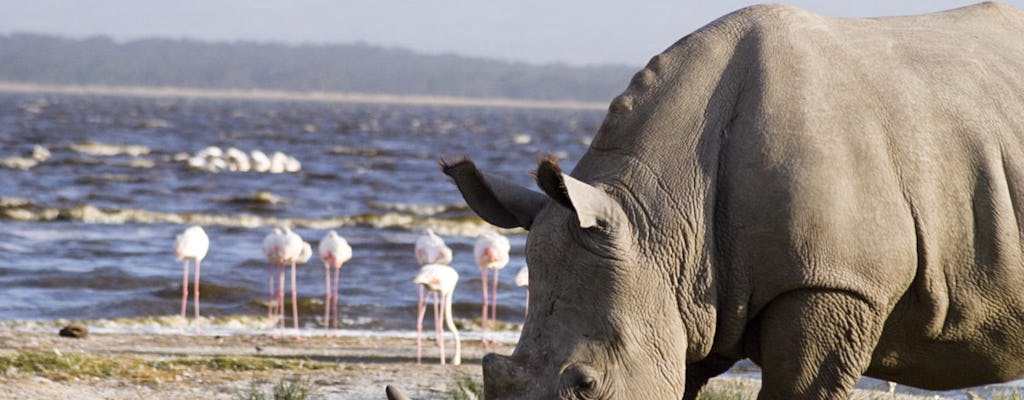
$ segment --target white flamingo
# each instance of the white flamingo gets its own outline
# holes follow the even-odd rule
[[[431,264],[447,265],[451,263],[452,259],[452,251],[445,243],[443,239],[438,236],[430,229],[426,229],[423,234],[417,240],[415,244],[415,253],[420,266]],[[426,309],[426,300],[423,286],[419,286],[417,336],[417,361],[420,362],[420,356],[422,352],[422,322]],[[438,293],[434,291],[434,313],[435,317],[434,324],[437,335],[437,342],[438,346],[443,345],[440,308],[440,302]]]
[[[455,350],[451,363],[453,365],[461,365],[461,344],[457,328],[455,326],[452,317],[452,295],[458,280],[458,274],[451,266],[436,264],[427,264],[422,267],[413,282],[422,286],[431,291],[440,293],[443,304],[443,318],[448,329],[451,330],[454,338]],[[445,365],[445,352],[443,336],[440,345],[440,364]],[[422,324],[422,314],[421,314],[419,323]]]
[[[251,166],[251,170],[262,173],[270,170],[271,164],[270,158],[263,152],[259,150],[252,150],[250,153]]]
[[[301,257],[305,256],[307,261],[311,256],[312,253],[310,249],[308,255],[302,253],[308,245],[305,243],[300,236],[287,227],[283,228],[284,236],[283,245],[281,249],[280,259],[282,260],[282,267],[279,276],[278,296],[279,302],[279,311],[282,318],[282,328],[284,325],[284,273],[283,264],[290,264],[291,268],[291,293],[293,309],[293,327],[298,332],[298,313],[297,308],[296,275],[296,265]]]
[[[495,232],[487,232],[479,237],[474,246],[474,257],[481,270],[481,278],[483,298],[481,324],[483,328],[482,341],[485,347],[489,349],[489,342],[487,338],[488,325],[488,270],[494,270],[493,282],[490,305],[491,305],[490,320],[492,326],[496,319],[496,309],[498,274],[509,262],[510,243],[507,238]]]
[[[528,315],[529,297],[529,292],[528,288],[529,284],[529,273],[528,266],[524,265],[517,274],[515,278],[515,284],[519,287],[527,287],[526,296],[526,310],[524,313],[524,317]]]
[[[352,249],[345,239],[332,230],[327,233],[321,240],[318,249],[319,257],[324,264],[325,278],[325,300],[324,321],[325,329],[329,331],[331,327],[331,310],[333,310],[334,329],[338,329],[338,300],[340,269],[343,264],[351,259],[352,255]],[[333,287],[331,278],[332,268],[334,272]]]
[[[272,232],[263,238],[262,249],[270,264],[269,285],[268,319],[273,320],[278,314],[278,299],[275,282],[275,265],[279,271],[283,268],[283,261],[280,256],[284,243],[284,231],[280,228],[275,228]]]
[[[195,318],[199,318],[200,314],[200,295],[199,288],[201,260],[206,256],[209,248],[209,238],[203,229],[199,226],[191,226],[185,230],[182,234],[177,235],[175,243],[175,252],[176,258],[184,262],[181,314],[183,319],[186,314],[186,309],[188,297],[188,292],[189,260],[193,260],[195,265],[194,280],[194,314]]]

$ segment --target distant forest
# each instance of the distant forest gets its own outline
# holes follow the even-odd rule
[[[631,76],[640,67],[622,66],[571,66],[559,64],[539,65],[451,55],[425,55],[402,49],[378,47],[363,44],[341,45],[294,45],[252,42],[211,43],[188,40],[150,39],[119,43],[105,37],[96,37],[82,40],[35,34],[0,35],[0,80],[52,84],[90,84],[191,87],[225,89],[265,89],[299,91],[319,91],[409,95],[433,95],[467,97],[496,97],[516,99],[608,101],[625,89]]]

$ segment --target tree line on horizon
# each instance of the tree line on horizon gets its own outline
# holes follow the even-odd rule
[[[221,89],[256,89],[341,92],[406,95],[427,95],[547,100],[608,101],[623,91],[637,68],[623,65],[574,66],[560,64],[539,65],[445,54],[435,55],[420,54],[404,49],[373,46],[365,44],[297,45],[255,42],[205,42],[182,39],[147,39],[119,42],[103,36],[84,39],[72,39],[50,35],[15,33],[0,36],[0,80],[52,84],[83,84],[191,87]]]

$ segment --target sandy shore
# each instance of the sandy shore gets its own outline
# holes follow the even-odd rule
[[[6,365],[0,371],[0,399],[133,399],[170,398],[237,399],[255,388],[269,394],[274,384],[289,380],[300,380],[313,390],[311,399],[384,399],[384,385],[396,384],[415,399],[448,399],[468,381],[481,382],[480,360],[485,353],[479,341],[463,341],[463,364],[459,366],[438,366],[438,349],[431,343],[425,343],[423,365],[415,364],[416,344],[414,339],[375,337],[327,337],[321,336],[272,338],[265,335],[239,335],[213,336],[188,334],[96,333],[82,339],[62,338],[54,332],[47,333],[8,329],[0,331],[0,361],[7,362],[22,355],[32,355],[45,361],[76,360],[81,364],[65,367],[72,372],[65,375],[37,371],[23,363],[17,367]],[[711,385],[748,393],[753,398],[759,385],[756,380],[740,378],[716,378]],[[236,360],[251,362],[281,362],[281,366],[260,370],[235,367]],[[107,363],[122,366],[110,376],[93,370],[83,359],[93,363]],[[879,392],[861,391],[852,398],[869,399],[882,398]],[[514,346],[499,343],[496,352],[510,354]]]
[[[383,399],[385,384],[399,384],[408,394],[421,398],[447,398],[459,380],[480,376],[480,360],[485,353],[478,341],[463,342],[463,364],[459,366],[438,366],[438,348],[425,345],[423,365],[416,365],[416,342],[410,339],[354,337],[288,337],[275,339],[264,335],[211,336],[152,334],[91,334],[85,339],[62,338],[57,335],[7,330],[0,332],[0,356],[13,356],[20,353],[53,354],[68,357],[82,355],[119,362],[155,362],[186,359],[202,360],[239,358],[296,361],[301,365],[266,371],[233,371],[228,368],[198,372],[185,368],[162,376],[166,381],[154,382],[152,377],[114,376],[106,377],[86,376],[63,379],[23,370],[0,371],[0,399],[49,399],[60,398],[93,399],[185,398],[232,399],[249,389],[254,381],[267,389],[283,379],[299,379],[308,382],[315,390],[313,398],[334,399]],[[512,346],[499,344],[496,351],[510,354]]]
[[[257,100],[264,101],[294,101],[402,105],[422,105],[464,107],[481,107],[583,110],[603,110],[607,108],[607,102],[561,101],[530,100],[499,98],[474,98],[443,96],[371,94],[362,93],[318,92],[306,92],[260,89],[217,89],[182,87],[151,86],[99,85],[78,85],[33,83],[0,81],[0,93],[49,93],[54,94],[173,98],[223,99]]]

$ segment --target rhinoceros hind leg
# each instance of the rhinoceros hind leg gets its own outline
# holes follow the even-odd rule
[[[760,337],[758,341],[763,380],[758,399],[847,399],[852,388],[870,363],[871,355],[881,333],[883,322],[882,311],[872,307],[862,298],[846,292],[814,290],[801,290],[787,293],[772,301],[759,315]]]

